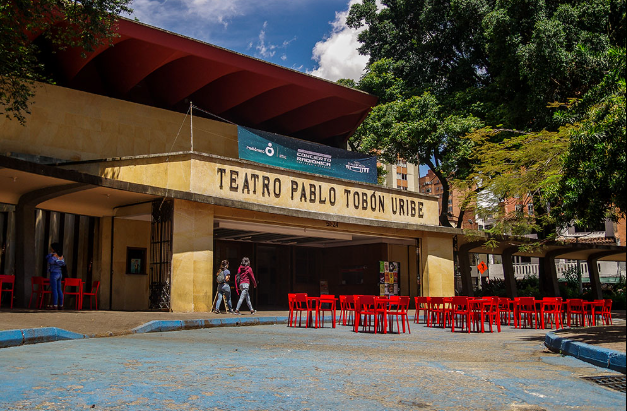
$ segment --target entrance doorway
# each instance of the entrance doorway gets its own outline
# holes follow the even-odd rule
[[[347,294],[380,294],[380,261],[399,261],[403,277],[401,290],[405,296],[412,293],[409,276],[416,268],[416,240],[370,236],[358,234],[283,226],[221,220],[217,219],[214,229],[214,265],[216,272],[222,260],[228,260],[232,277],[232,302],[237,305],[238,297],[235,291],[235,274],[243,256],[249,257],[258,285],[257,289],[251,289],[251,298],[254,308],[284,310],[288,308],[288,292],[302,292],[317,296],[324,291],[334,295]],[[214,290],[217,285],[214,277]]]

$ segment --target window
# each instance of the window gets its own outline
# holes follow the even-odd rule
[[[532,203],[531,203],[527,205],[527,211],[529,215],[533,215],[534,214],[533,205]]]

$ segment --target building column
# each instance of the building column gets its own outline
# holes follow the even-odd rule
[[[472,278],[471,271],[469,254],[471,249],[482,246],[484,242],[480,241],[476,241],[460,245],[458,253],[459,263],[459,267],[461,275],[462,287],[462,295],[472,297],[474,296],[474,288],[472,282]]]
[[[447,297],[455,295],[454,281],[453,243],[451,237],[425,237],[422,241],[422,260],[424,269],[422,270],[423,276],[423,296],[442,296]]]
[[[173,225],[172,254],[171,309],[174,312],[210,312],[213,299],[213,278],[214,274],[213,259],[213,249],[214,245],[213,234],[214,213],[213,206],[201,203],[179,200],[174,200]]]
[[[540,260],[539,273],[540,287],[540,291],[543,296],[552,297],[560,297],[560,293],[556,267],[555,266],[555,258],[560,255],[565,253],[572,252],[572,248],[565,248],[563,249],[558,249],[550,251],[542,258]]]
[[[514,270],[512,257],[514,253],[518,251],[518,247],[510,247],[503,250],[502,255],[502,259],[504,278],[504,283],[507,295],[508,298],[512,299],[517,297],[517,289]]]
[[[593,298],[596,299],[603,299],[602,289],[598,267],[597,261],[601,258],[612,255],[617,253],[614,251],[605,251],[592,254],[588,256],[587,260],[589,275]]]

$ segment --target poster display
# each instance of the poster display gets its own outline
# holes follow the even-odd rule
[[[400,264],[399,262],[385,261],[380,261],[380,271],[379,293],[381,297],[387,297],[391,295],[399,295],[400,291],[399,286],[399,272]]]
[[[374,184],[377,184],[377,157],[369,156],[355,152],[340,149],[250,128],[238,126],[238,140],[239,158],[263,164],[327,176]]]

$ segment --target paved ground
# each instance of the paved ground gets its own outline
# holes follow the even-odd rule
[[[425,327],[421,324],[412,326],[412,334],[355,334],[347,327],[316,329],[289,328],[284,325],[216,328],[65,341],[0,349],[0,409],[35,409],[72,410],[90,408],[99,410],[216,409],[291,410],[295,409],[432,410],[625,410],[626,395],[585,380],[581,376],[606,375],[623,375],[547,351],[542,344],[546,331],[505,329],[499,334],[469,334]]]
[[[153,320],[186,320],[228,318],[236,317],[228,314],[198,313],[138,312],[74,310],[62,311],[28,310],[16,309],[12,310],[2,309],[0,313],[0,331],[5,330],[48,327],[55,327],[90,336],[105,336],[129,334],[132,329]],[[625,311],[616,311],[613,318],[617,320],[615,326],[605,327],[573,329],[560,331],[559,335],[573,340],[623,352],[626,351]],[[260,311],[256,316],[287,317],[287,311]],[[251,316],[246,311],[242,311],[244,317]]]

